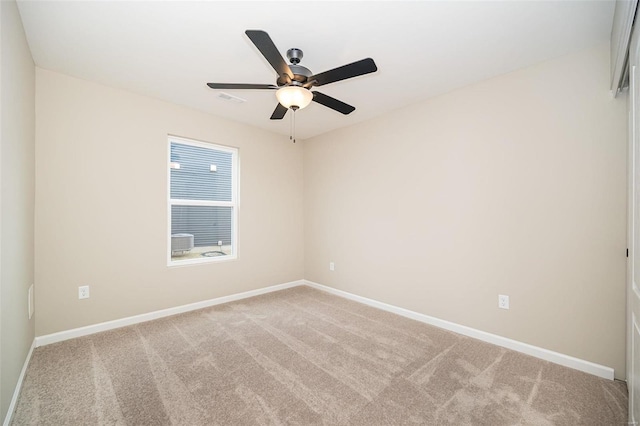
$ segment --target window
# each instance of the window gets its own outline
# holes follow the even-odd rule
[[[169,240],[168,249],[169,265],[197,263],[235,259],[237,251],[237,209],[238,155],[237,149],[174,137],[169,137]]]

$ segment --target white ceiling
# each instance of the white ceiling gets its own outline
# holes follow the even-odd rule
[[[324,86],[316,89],[356,107],[356,111],[346,116],[314,103],[296,114],[298,138],[306,138],[382,115],[390,111],[463,86],[575,51],[609,39],[614,7],[613,1],[557,1],[539,1],[305,2],[281,2],[93,1],[18,1],[19,8],[35,63],[40,67],[191,107],[285,135],[289,133],[289,114],[281,122],[268,120],[277,103],[274,91],[226,91],[247,100],[240,105],[217,98],[218,92],[205,87],[207,82],[275,84],[276,73],[244,34],[245,29],[261,29],[267,31],[283,55],[289,47],[297,47],[304,51],[303,65],[317,73],[368,57],[373,58],[379,67],[376,73]]]

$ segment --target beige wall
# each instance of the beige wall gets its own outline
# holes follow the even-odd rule
[[[36,130],[36,281],[38,286],[36,335],[41,335],[296,280],[303,278],[303,203],[302,144],[291,144],[287,137],[270,133],[189,109],[44,70],[36,69]],[[167,268],[167,134],[238,147],[240,163],[240,195],[238,259],[233,261]],[[90,299],[78,300],[79,285],[90,285]]]
[[[382,118],[305,141],[305,278],[349,292],[615,368],[616,377],[625,378],[626,118],[626,98],[613,100],[608,91],[609,74],[608,49],[605,45],[482,82],[395,112]],[[497,309],[497,294],[510,295],[511,310]],[[336,272],[329,272],[328,262],[335,261]]]
[[[0,303],[0,420],[5,417],[21,370],[34,337],[34,319],[28,320],[28,287],[33,283],[34,189],[35,67],[24,34],[20,17],[15,1],[0,1],[0,28],[1,50],[0,91],[1,102],[0,133]]]
[[[626,99],[613,100],[608,91],[608,49],[605,45],[473,85],[374,120],[293,145],[286,138],[174,105],[43,70],[37,69],[36,198],[36,228],[37,336],[45,334],[304,278],[371,298],[615,368],[617,377],[624,378],[624,292],[626,233]],[[170,134],[240,147],[241,189],[238,261],[173,268],[166,267],[166,134]],[[511,296],[511,310],[497,309],[497,294]],[[77,300],[78,285],[91,285],[91,299]],[[329,261],[336,262],[336,272],[328,271]]]

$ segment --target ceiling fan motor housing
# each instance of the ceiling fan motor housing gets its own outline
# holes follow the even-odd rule
[[[277,86],[292,85],[303,85],[307,80],[309,76],[310,78],[313,74],[309,69],[303,66],[299,65],[292,65],[288,66],[293,74],[293,79],[289,80],[288,76],[282,76],[278,77],[277,82]]]
[[[277,83],[278,86],[293,85],[301,85],[305,83],[309,77],[314,74],[307,68],[298,64],[303,56],[302,50],[297,48],[292,48],[287,51],[286,55],[290,62],[289,68],[293,74],[293,78],[290,82],[287,76],[279,76]]]

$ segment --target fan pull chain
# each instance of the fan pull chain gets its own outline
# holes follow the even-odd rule
[[[290,139],[292,142],[293,138],[293,115],[295,112],[294,110],[292,116],[290,119]]]
[[[293,119],[292,117],[293,123],[293,133],[292,131],[293,139],[293,143],[296,143],[296,134],[295,136],[296,130],[296,111],[294,108],[293,113]]]
[[[290,140],[292,140],[294,144],[295,142],[296,144],[295,127],[295,116],[296,110],[299,108],[295,107],[291,107],[292,112],[290,122]]]

